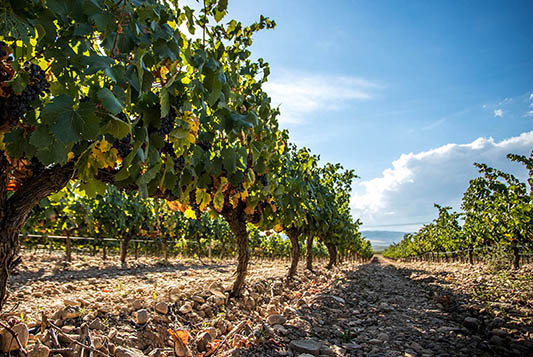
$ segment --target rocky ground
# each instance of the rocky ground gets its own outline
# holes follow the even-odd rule
[[[66,265],[61,256],[25,255],[17,273],[10,279],[11,294],[0,320],[15,330],[30,356],[107,356],[237,356],[477,356],[524,356],[533,354],[533,326],[532,322],[533,268],[526,267],[517,272],[491,273],[484,268],[449,264],[393,263],[380,257],[368,264],[344,264],[334,272],[317,267],[316,274],[301,270],[291,282],[284,279],[289,263],[282,261],[256,261],[252,263],[244,299],[228,300],[228,290],[233,280],[234,262],[163,261],[142,258],[123,269],[115,258],[104,264],[99,258],[77,257],[75,262]],[[19,349],[10,332],[0,331],[0,346],[3,351]]]

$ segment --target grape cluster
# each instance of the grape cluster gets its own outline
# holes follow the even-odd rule
[[[24,70],[30,73],[30,81],[20,95],[13,94],[6,97],[0,97],[0,122],[4,123],[7,122],[11,125],[15,124],[18,119],[31,109],[31,102],[37,99],[46,93],[49,93],[49,89],[50,85],[46,79],[46,73],[38,65],[32,64]]]
[[[126,158],[131,152],[133,148],[131,144],[131,140],[129,135],[114,143],[115,144],[118,152],[118,155],[122,158]]]
[[[161,126],[159,130],[159,135],[163,137],[170,133],[172,130],[174,126],[174,122],[177,116],[177,114],[173,108],[172,109],[171,107],[169,112],[166,116],[161,119]]]

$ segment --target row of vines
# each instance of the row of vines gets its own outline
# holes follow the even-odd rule
[[[449,207],[434,206],[439,210],[439,215],[432,223],[425,225],[417,232],[405,235],[402,241],[389,247],[383,252],[384,256],[392,258],[424,257],[432,260],[441,255],[448,258],[454,258],[465,255],[468,261],[473,265],[475,253],[486,254],[496,249],[508,249],[512,252],[513,268],[519,268],[521,251],[529,254],[533,252],[533,151],[529,157],[512,154],[507,155],[510,160],[523,164],[528,171],[529,177],[526,183],[521,181],[514,176],[483,164],[474,164],[479,170],[480,176],[470,181],[469,186],[464,194],[461,207],[463,212],[455,212]]]
[[[179,235],[180,230],[195,224],[185,218],[209,225],[221,218],[220,229],[232,231],[238,263],[232,296],[241,296],[250,257],[250,225],[263,232],[283,232],[291,243],[292,266],[289,275],[294,275],[300,252],[300,241],[310,248],[316,240],[329,252],[330,265],[338,262],[338,255],[371,255],[371,248],[358,231],[360,223],[349,214],[350,187],[355,174],[337,164],[318,165],[318,157],[290,143],[288,132],[278,129],[278,111],[263,88],[271,70],[263,59],[253,59],[250,49],[254,32],[275,27],[275,22],[261,15],[257,22],[247,26],[235,20],[223,21],[227,11],[227,0],[204,0],[200,12],[171,0],[5,0],[0,5],[0,308],[5,303],[9,273],[19,260],[20,235],[36,205],[44,210],[55,205],[64,198],[54,195],[69,185],[74,185],[73,200],[56,214],[69,217],[63,230],[84,230],[100,236],[118,235],[124,241],[145,233],[164,236]],[[154,198],[141,208],[120,195],[118,191],[133,193],[139,199]],[[125,214],[113,218],[109,208],[117,204]],[[28,229],[38,229],[40,219],[32,217]],[[87,220],[82,213],[89,208],[94,219]],[[156,212],[146,223],[144,210]],[[312,254],[307,254],[307,267],[312,269]],[[84,196],[97,198],[96,203],[88,203]],[[220,243],[226,238],[213,234]],[[71,211],[71,203],[81,207]]]

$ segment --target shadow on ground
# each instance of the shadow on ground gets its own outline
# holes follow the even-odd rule
[[[512,327],[489,313],[463,307],[463,302],[468,300],[470,296],[455,294],[452,289],[435,288],[435,281],[446,283],[447,274],[396,267],[374,259],[371,263],[359,266],[355,271],[342,271],[338,278],[321,292],[305,291],[299,300],[293,301],[295,308],[285,308],[283,313],[289,320],[282,326],[263,326],[260,341],[249,348],[242,348],[234,351],[233,356],[287,356],[308,353],[312,355],[379,356],[521,356],[530,355],[532,343],[520,337],[504,333],[503,327]],[[413,273],[429,275],[415,281],[409,278]],[[294,341],[306,341],[308,348],[297,346]],[[494,334],[494,329],[502,331]]]

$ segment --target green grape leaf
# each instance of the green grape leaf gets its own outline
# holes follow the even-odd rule
[[[122,111],[122,104],[108,88],[102,88],[97,92],[98,98],[103,101],[102,102],[103,107],[111,113],[115,115],[116,115]]]

